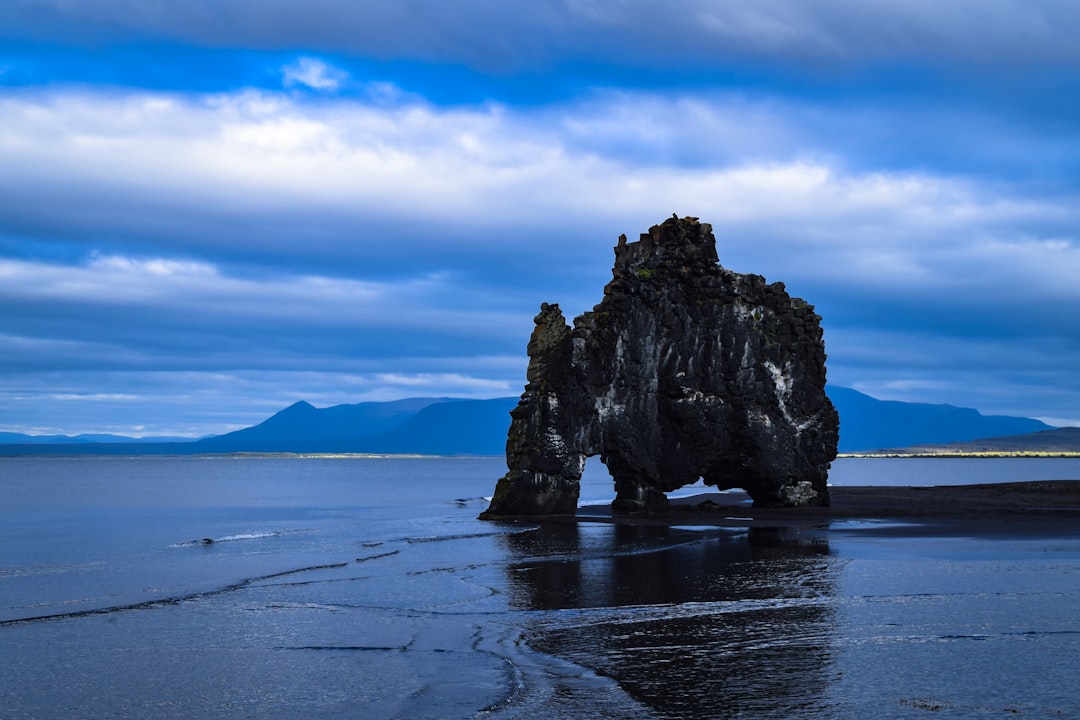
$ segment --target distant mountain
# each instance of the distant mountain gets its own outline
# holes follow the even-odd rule
[[[986,416],[973,409],[940,404],[911,403],[879,400],[849,388],[831,386],[826,390],[841,416],[839,452],[855,452],[933,444],[942,444],[975,440],[982,438],[1017,435],[1051,429],[1051,426],[1034,419],[1008,416]]]
[[[368,452],[451,455],[504,455],[510,420],[509,412],[519,403],[517,396],[487,400],[471,400],[442,403],[428,406],[394,430],[369,439],[373,449]]]
[[[517,398],[502,398],[491,400],[465,400],[446,398],[413,398],[390,402],[372,402],[317,409],[305,402],[299,402],[281,411],[259,425],[196,442],[197,452],[216,453],[229,452],[363,453],[455,455],[498,455],[504,452],[510,410],[517,404]]]
[[[240,452],[385,452],[378,450],[357,450],[359,439],[383,434],[401,425],[432,405],[455,401],[449,398],[411,398],[396,401],[347,404],[318,409],[306,402],[298,402],[280,411],[260,424],[222,435],[196,441],[197,452],[211,453]]]
[[[285,408],[257,425],[221,435],[193,441],[171,442],[76,442],[59,436],[57,440],[13,434],[14,442],[0,437],[0,456],[30,455],[182,455],[244,453],[347,453],[457,455],[502,455],[505,451],[506,434],[510,423],[509,412],[518,402],[518,398],[501,398],[490,400],[467,400],[448,398],[411,398],[403,400],[340,405],[320,409],[302,401]]]
[[[200,440],[168,442],[158,438],[122,439],[107,442],[0,434],[0,455],[125,455],[172,454],[180,455],[254,452],[416,454],[449,455],[503,455],[510,410],[519,402],[516,396],[489,400],[467,400],[447,398],[413,398],[389,402],[372,402],[317,408],[306,402],[297,402],[252,427]],[[968,441],[1049,430],[1049,426],[1033,419],[1002,416],[985,416],[975,410],[951,406],[878,400],[852,389],[829,386],[828,392],[840,414],[840,452],[854,452]]]
[[[1080,427],[1065,427],[1045,430],[1027,434],[985,438],[966,442],[932,445],[917,445],[903,448],[903,452],[915,454],[1010,452],[1053,453],[1080,452]]]
[[[78,444],[101,443],[150,443],[173,442],[191,442],[190,438],[178,436],[165,436],[133,437],[110,434],[81,434],[72,436],[64,435],[34,435],[6,432],[0,432],[0,444]]]

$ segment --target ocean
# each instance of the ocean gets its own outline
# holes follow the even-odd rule
[[[672,527],[599,523],[495,523],[476,520],[504,469],[502,458],[219,458],[0,459],[0,720],[63,718],[783,718],[1080,718],[1080,529],[1055,535],[970,537],[883,533],[883,522],[837,522],[826,532],[808,534],[685,525]],[[1080,460],[1050,459],[842,459],[833,464],[831,483],[919,485],[1080,478]],[[591,459],[583,485],[582,502],[610,500],[614,492],[601,464]]]

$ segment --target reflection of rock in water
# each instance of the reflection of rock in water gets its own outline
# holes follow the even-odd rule
[[[835,564],[824,544],[779,542],[764,545],[658,526],[548,524],[534,532],[504,537],[512,552],[522,559],[509,568],[510,600],[517,609],[539,611],[527,632],[529,645],[538,651],[565,658],[616,680],[627,692],[662,715],[683,718],[755,717],[760,718],[812,717],[816,711],[827,711],[821,693],[829,682],[830,641],[833,631],[831,596]],[[782,533],[763,536],[784,541]]]
[[[662,714],[682,718],[774,718],[813,717],[813,711],[827,711],[820,694],[826,685],[830,656],[827,637],[829,628],[828,610],[820,607],[758,609],[752,612],[727,612],[687,618],[599,623],[542,634],[530,639],[531,646],[542,652],[561,656],[615,679],[631,696]]]

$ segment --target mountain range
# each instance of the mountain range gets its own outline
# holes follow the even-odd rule
[[[964,442],[956,442],[943,445],[935,444],[910,446],[903,449],[904,454],[937,454],[960,453],[972,454],[985,453],[1074,453],[1080,451],[1080,427],[1061,427],[1026,434],[987,438]]]
[[[0,444],[20,443],[25,444],[58,444],[117,443],[166,442],[190,442],[191,438],[179,436],[172,437],[162,436],[139,438],[110,434],[81,434],[72,436],[64,435],[31,435],[8,432],[0,432]]]
[[[978,410],[943,404],[912,403],[880,400],[849,388],[829,386],[827,392],[839,412],[841,424],[839,450],[848,453],[893,448],[905,448],[918,445],[942,445],[986,438],[1027,434],[1051,429],[1050,425],[1030,418],[1009,416],[983,415]]]
[[[345,453],[459,455],[503,455],[510,410],[519,402],[517,397],[473,401],[443,397],[338,405],[321,409],[301,400],[256,425],[221,435],[194,440],[171,438],[127,438],[119,436],[32,436],[0,432],[0,456],[27,455],[135,455],[161,454],[184,455],[231,453]],[[830,386],[827,390],[841,417],[840,451],[846,453],[918,446],[934,446],[1051,431],[1051,426],[1030,418],[982,415],[977,410],[946,405],[879,400],[849,388]],[[1073,440],[1072,449],[1080,449],[1080,430],[1061,436]]]

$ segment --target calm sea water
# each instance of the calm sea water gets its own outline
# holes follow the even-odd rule
[[[487,523],[475,520],[503,469],[502,459],[214,459],[0,459],[0,718],[767,718],[1080,717],[1080,531],[1039,538],[894,537],[875,532],[874,524],[843,524],[812,540],[794,541],[783,532],[592,524]],[[1015,480],[1080,478],[1080,460],[842,460],[833,467],[833,483],[926,485]],[[610,483],[598,462],[588,467],[582,500],[611,499]]]

